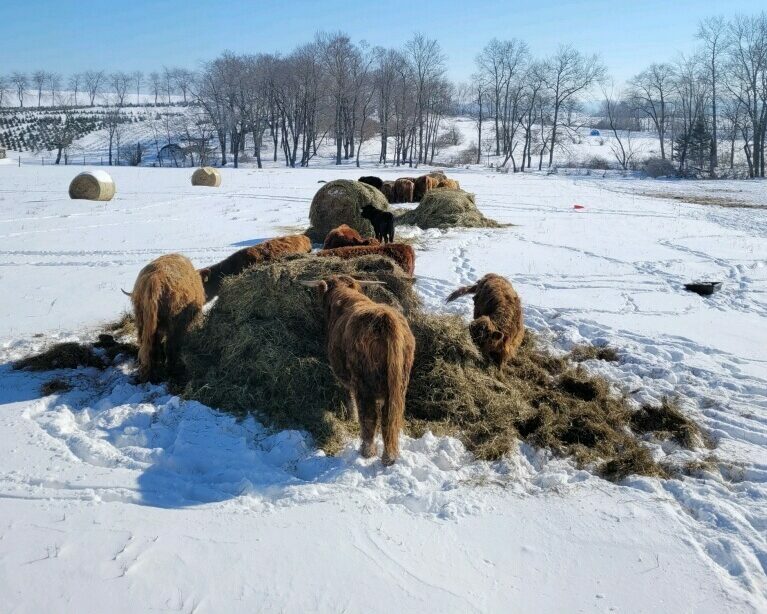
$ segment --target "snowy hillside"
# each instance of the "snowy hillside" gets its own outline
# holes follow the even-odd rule
[[[763,182],[686,182],[532,174],[518,175],[458,168],[452,171],[487,216],[516,225],[501,229],[397,230],[415,240],[417,289],[428,309],[470,315],[471,301],[444,305],[448,292],[491,271],[508,276],[523,299],[526,323],[559,353],[586,341],[618,348],[620,362],[586,361],[586,368],[605,375],[639,403],[678,394],[685,412],[701,424],[717,447],[688,451],[670,442],[646,442],[655,457],[700,468],[678,479],[631,477],[616,485],[528,445],[500,463],[476,462],[456,439],[431,435],[404,439],[402,460],[391,468],[360,458],[353,441],[337,457],[327,457],[298,431],[271,432],[251,418],[239,422],[226,413],[170,395],[164,387],[133,384],[129,368],[61,372],[75,385],[72,391],[41,397],[40,386],[56,374],[13,371],[10,363],[57,340],[86,340],[130,306],[120,288],[130,288],[140,267],[160,254],[178,250],[204,266],[258,240],[307,228],[309,203],[321,180],[372,174],[394,179],[397,170],[322,166],[311,169],[223,169],[220,189],[191,188],[189,169],[112,168],[118,195],[108,204],[68,200],[66,189],[77,168],[0,165],[0,576],[0,594],[7,611],[127,612],[160,609],[187,612],[317,611],[565,612],[764,612],[767,606],[767,184]],[[721,279],[724,289],[707,299],[683,291],[683,283],[697,279]]]

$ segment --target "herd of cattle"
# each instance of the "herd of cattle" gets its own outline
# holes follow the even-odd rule
[[[326,321],[328,359],[334,374],[349,394],[349,407],[360,420],[362,441],[360,452],[365,458],[375,455],[374,437],[380,421],[384,445],[383,464],[390,465],[399,455],[399,434],[404,418],[405,398],[415,354],[415,339],[403,314],[393,307],[375,302],[363,293],[364,286],[385,283],[357,280],[345,274],[301,283],[316,289],[324,309]],[[260,244],[239,250],[217,264],[197,270],[188,258],[179,254],[164,255],[151,262],[140,271],[130,296],[135,316],[138,346],[138,376],[141,381],[158,382],[164,373],[177,378],[183,370],[180,347],[188,330],[201,316],[204,304],[217,296],[225,277],[239,274],[253,265],[272,262],[289,255],[312,253],[312,244],[305,234],[270,239]],[[524,335],[521,301],[511,284],[501,276],[489,273],[473,285],[459,288],[448,297],[448,302],[472,293],[474,301],[474,319],[470,326],[471,337],[483,354],[501,369],[515,353]],[[390,242],[382,244],[376,239],[365,239],[353,228],[343,224],[330,232],[316,256],[349,259],[377,253],[392,260],[409,276],[414,276],[415,252],[410,245]]]
[[[460,189],[459,182],[449,178],[441,171],[436,171],[417,177],[401,177],[393,181],[386,181],[374,176],[363,176],[358,180],[374,187],[382,192],[390,204],[419,202],[428,191],[437,188],[443,188]]]

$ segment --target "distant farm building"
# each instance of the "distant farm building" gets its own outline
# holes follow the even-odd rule
[[[601,134],[599,130],[597,129],[591,129],[590,134],[590,136],[595,137],[601,136]]]
[[[158,154],[158,164],[163,167],[166,162],[170,165],[177,167],[186,165],[187,153],[185,149],[176,144],[168,144],[161,148]]]

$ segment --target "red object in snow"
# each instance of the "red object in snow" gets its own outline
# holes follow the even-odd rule
[[[579,210],[585,209],[586,208],[582,205],[575,204],[573,207],[574,209]]]

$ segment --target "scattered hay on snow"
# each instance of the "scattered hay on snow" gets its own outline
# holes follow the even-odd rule
[[[71,199],[82,199],[96,201],[109,201],[114,197],[116,190],[115,183],[109,174],[102,170],[88,171],[81,173],[74,178],[70,184],[69,189],[69,195]]]
[[[342,224],[346,224],[358,231],[364,237],[374,237],[374,230],[369,221],[361,217],[360,211],[366,205],[372,205],[382,210],[388,210],[388,201],[381,191],[367,184],[350,180],[336,180],[325,184],[317,192],[312,201],[309,214],[311,226],[306,232],[313,242],[322,243],[330,230]]]
[[[212,187],[219,187],[221,184],[221,174],[216,168],[210,167],[201,167],[194,171],[191,178],[191,182],[193,186]]]
[[[528,333],[516,357],[502,371],[487,363],[471,341],[466,322],[456,316],[430,314],[422,310],[409,279],[387,259],[371,256],[353,260],[301,256],[253,268],[225,282],[220,295],[202,327],[191,334],[183,352],[189,376],[185,394],[209,405],[244,415],[251,412],[275,428],[301,428],[312,434],[318,447],[335,454],[357,431],[357,424],[345,418],[345,394],[334,378],[326,357],[324,319],[314,293],[295,282],[342,273],[386,282],[388,286],[369,288],[374,300],[402,306],[416,339],[416,356],[406,403],[406,433],[416,436],[428,431],[457,436],[478,459],[499,459],[513,450],[517,438],[572,458],[581,465],[593,465],[605,476],[617,480],[631,473],[665,475],[630,427],[634,409],[629,399],[614,392],[606,380],[592,375],[566,358],[556,357],[541,349],[533,333]]]
[[[42,396],[48,396],[64,392],[68,392],[72,389],[72,385],[62,378],[54,378],[43,383],[40,390]]]
[[[678,400],[664,397],[660,406],[645,405],[631,415],[630,423],[633,430],[640,433],[649,433],[659,439],[671,439],[681,446],[687,448],[704,445],[711,445],[710,441],[703,435],[699,427],[681,411]]]
[[[505,225],[485,217],[477,208],[474,195],[459,189],[441,188],[427,191],[416,208],[401,215],[395,220],[399,224],[408,224],[417,226],[423,229],[436,228],[444,229],[454,227],[482,227],[499,228]]]
[[[21,359],[14,363],[13,368],[19,370],[44,371],[58,369],[74,369],[80,367],[93,367],[104,368],[104,363],[93,351],[91,345],[73,342],[56,343],[38,354]]]
[[[600,360],[610,362],[618,362],[619,358],[617,350],[609,346],[599,346],[588,344],[582,344],[574,347],[570,352],[570,358],[577,362],[582,362],[588,360]]]

